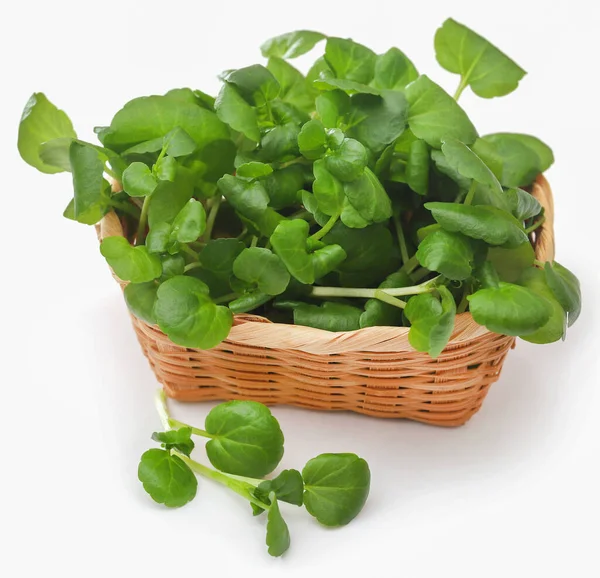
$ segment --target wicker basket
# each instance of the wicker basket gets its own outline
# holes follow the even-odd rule
[[[447,347],[437,359],[416,351],[408,343],[408,327],[371,327],[353,331],[336,333],[308,327],[272,323],[265,318],[249,315],[236,315],[229,338],[211,350],[198,350],[175,345],[158,329],[132,316],[133,325],[144,353],[168,396],[184,401],[251,399],[267,404],[285,404],[320,410],[348,410],[378,417],[405,418],[442,426],[460,426],[479,410],[491,384],[498,380],[506,354],[514,346],[515,338],[492,333],[475,322],[469,312],[457,315],[455,328]],[[543,261],[553,259],[554,254],[552,193],[546,179],[540,175],[531,191],[545,209],[546,220],[532,237],[537,258]],[[99,238],[123,234],[122,226],[113,212],[105,217],[98,228]]]

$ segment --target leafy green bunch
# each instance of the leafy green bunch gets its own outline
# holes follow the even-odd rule
[[[222,73],[222,87],[216,98],[187,88],[129,101],[107,126],[95,129],[102,147],[78,139],[67,116],[38,92],[27,104],[19,130],[19,150],[26,161],[43,172],[71,171],[75,195],[64,216],[94,225],[109,211],[117,212],[127,236],[104,238],[100,250],[119,278],[129,282],[124,295],[132,313],[158,327],[174,342],[187,347],[211,348],[227,337],[235,314],[252,312],[274,320],[341,332],[379,325],[409,327],[409,341],[416,349],[437,357],[451,337],[456,314],[469,310],[475,321],[493,331],[543,344],[561,339],[580,313],[581,295],[577,277],[557,262],[536,262],[533,246],[545,213],[530,191],[535,178],[553,163],[553,153],[540,139],[524,134],[498,133],[481,136],[457,101],[467,87],[483,98],[502,96],[515,90],[525,72],[504,53],[465,26],[449,18],[435,34],[435,53],[441,66],[461,77],[454,98],[417,68],[397,47],[379,55],[357,42],[300,30],[271,39],[261,47],[268,62]],[[288,61],[324,44],[324,51],[305,76]]]
[[[225,486],[248,501],[255,517],[266,512],[266,542],[270,556],[281,556],[290,546],[290,534],[279,507],[280,502],[302,506],[323,525],[332,527],[346,525],[360,513],[368,496],[370,485],[370,472],[366,461],[351,453],[322,454],[310,460],[300,472],[294,469],[284,470],[272,479],[260,479],[276,469],[284,453],[284,438],[278,423],[266,406],[252,401],[232,401],[220,404],[211,410],[206,418],[204,430],[183,423],[170,416],[163,391],[159,390],[156,397],[156,403],[165,431],[153,433],[152,438],[162,446],[148,450],[142,455],[138,470],[138,477],[146,491],[153,500],[168,507],[181,507],[196,497],[198,483],[196,474],[213,480]],[[191,458],[195,446],[192,435],[208,438],[204,449],[214,469]]]

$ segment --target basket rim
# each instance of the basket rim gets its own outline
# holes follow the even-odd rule
[[[385,326],[367,327],[351,331],[333,332],[327,330],[293,324],[275,323],[261,316],[246,314],[235,314],[232,328],[224,343],[242,343],[252,346],[281,349],[294,349],[307,352],[333,354],[348,351],[363,351],[386,352],[399,351],[416,352],[408,342],[409,327]],[[545,220],[536,232],[534,249],[536,258],[541,261],[554,259],[554,208],[551,188],[544,175],[540,174],[532,186],[532,194],[540,203],[544,210]],[[469,311],[456,315],[455,326],[448,343],[444,351],[448,351],[466,342],[491,333],[487,328],[476,323]],[[112,236],[124,236],[121,224],[115,213],[110,211],[96,227],[99,240]],[[159,328],[138,320],[145,325],[151,332],[163,335]],[[115,276],[113,271],[113,275],[122,288],[128,283]]]

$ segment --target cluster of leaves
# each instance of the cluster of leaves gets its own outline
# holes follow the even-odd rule
[[[465,26],[449,18],[435,33],[435,52],[441,66],[461,77],[454,98],[417,68],[397,47],[379,55],[355,41],[302,30],[273,38],[261,47],[268,62],[222,73],[222,88],[215,98],[195,89],[175,89],[164,95],[137,98],[126,104],[107,126],[95,129],[102,147],[79,140],[67,116],[40,94],[33,95],[24,112],[18,137],[22,158],[43,172],[72,171],[74,198],[65,211],[67,217],[91,225],[112,209],[121,217],[129,238],[105,238],[100,249],[117,276],[130,283],[124,294],[134,315],[161,328],[173,342],[189,347],[211,348],[227,337],[235,313],[254,312],[279,322],[292,322],[334,331],[348,331],[376,325],[410,326],[409,339],[415,348],[435,356],[442,351],[453,331],[455,315],[469,309],[476,321],[492,330],[542,344],[560,339],[579,314],[581,300],[578,279],[559,263],[536,263],[532,242],[544,218],[543,209],[529,191],[534,179],[554,162],[552,152],[541,140],[525,134],[499,133],[481,136],[457,101],[467,87],[484,99],[505,95],[515,90],[525,72],[504,53]],[[288,61],[321,45],[325,50],[305,76]]]
[[[230,401],[216,406],[207,416],[204,430],[190,426],[169,416],[163,391],[157,393],[157,407],[166,431],[153,433],[152,438],[162,446],[148,450],[142,455],[137,476],[153,500],[168,507],[179,507],[188,503],[196,496],[198,484],[196,474],[212,479],[240,495],[248,501],[255,516],[267,512],[266,542],[270,556],[281,556],[290,546],[290,536],[288,528],[282,516],[279,503],[284,502],[297,506],[304,505],[307,511],[325,526],[343,526],[353,520],[362,509],[368,496],[370,484],[370,472],[366,461],[353,454],[322,454],[308,461],[302,471],[291,469],[284,470],[272,479],[261,479],[276,468],[284,453],[284,438],[278,423],[266,406],[253,401]],[[205,448],[208,457],[215,470],[189,457],[195,446],[192,435],[208,438]]]

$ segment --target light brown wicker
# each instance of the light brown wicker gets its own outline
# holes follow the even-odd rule
[[[514,346],[515,338],[492,333],[475,322],[468,312],[457,316],[455,329],[447,347],[437,359],[416,351],[407,342],[408,327],[371,327],[355,331],[335,333],[308,327],[273,323],[263,318],[250,315],[237,315],[228,339],[210,351],[175,346],[159,329],[132,316],[133,325],[142,349],[157,377],[170,397],[185,401],[250,399],[269,404],[285,404],[320,410],[348,410],[378,417],[405,418],[442,426],[460,426],[479,410],[491,384],[498,380],[506,353]],[[541,174],[531,190],[545,209],[545,222],[532,236],[537,258],[543,261],[553,259],[554,252],[552,192],[546,180]],[[98,228],[100,238],[124,234],[119,220],[113,212],[105,217]]]

